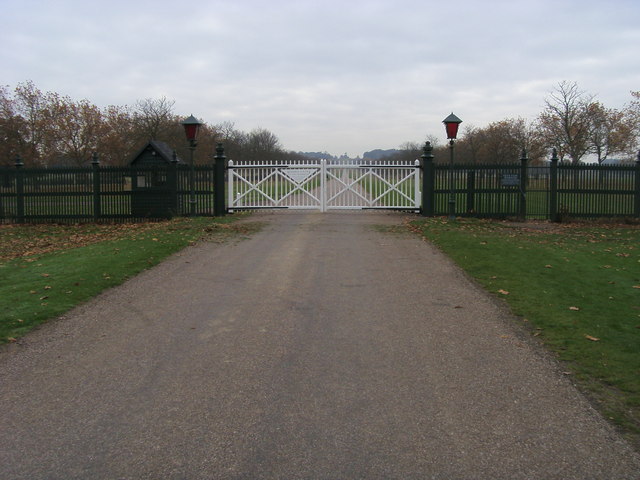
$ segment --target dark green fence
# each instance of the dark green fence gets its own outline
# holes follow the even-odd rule
[[[423,215],[449,215],[453,210],[454,216],[472,216],[488,218],[519,218],[560,220],[564,217],[583,218],[612,217],[631,217],[640,218],[640,161],[627,165],[602,165],[582,164],[578,165],[560,164],[555,154],[545,166],[529,166],[525,153],[519,163],[490,165],[434,164],[431,150],[427,148],[423,157]]]
[[[191,171],[188,165],[169,165],[161,167],[111,167],[51,168],[47,169],[27,168],[17,164],[16,168],[0,168],[0,221],[7,223],[38,222],[54,221],[64,222],[136,220],[168,218],[173,216],[190,214],[191,184]],[[214,215],[214,166],[194,166],[193,176],[195,207],[195,214],[201,216]]]
[[[24,168],[21,162],[16,162],[16,167],[0,167],[0,223],[44,222],[119,221],[168,218],[177,215],[224,215],[226,211],[224,191],[225,163],[224,151],[219,144],[214,165],[195,166],[192,171],[189,166],[175,163],[152,167],[101,167],[96,160],[91,167],[71,168]],[[560,164],[555,153],[548,163],[542,166],[529,166],[525,153],[519,163],[508,165],[485,165],[435,164],[430,149],[426,147],[423,157],[422,215],[448,215],[496,218],[522,218],[559,220],[563,218],[631,217],[640,218],[640,161],[624,166],[574,165]],[[214,188],[217,179],[219,188]]]

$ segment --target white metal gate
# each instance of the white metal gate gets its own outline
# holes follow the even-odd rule
[[[272,162],[237,162],[229,161],[228,172],[228,208],[232,211],[238,209],[270,209],[279,208],[318,209],[324,212],[330,209],[391,209],[420,210],[419,173],[419,162],[411,163],[401,162],[378,162],[356,163],[345,161],[312,160],[308,162],[276,163]]]

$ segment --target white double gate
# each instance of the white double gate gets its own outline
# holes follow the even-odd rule
[[[284,163],[270,162],[228,162],[228,207],[230,211],[242,209],[267,209],[280,208],[303,209],[318,209],[324,212],[331,209],[385,209],[420,210],[420,194],[419,190],[420,172],[419,162],[361,163],[321,160],[317,161]]]

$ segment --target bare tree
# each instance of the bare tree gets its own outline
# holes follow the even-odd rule
[[[136,102],[134,113],[134,119],[138,133],[143,141],[156,140],[166,140],[174,131],[178,122],[176,115],[173,112],[175,101],[163,97],[158,99],[147,98]]]
[[[557,147],[561,160],[566,156],[570,157],[572,163],[579,163],[584,156],[590,151],[591,147],[589,140],[590,127],[589,118],[589,109],[594,97],[579,89],[576,82],[563,81],[558,84],[545,101],[546,106],[539,119],[543,135],[549,147]]]
[[[258,128],[251,131],[248,136],[247,153],[250,160],[275,160],[282,152],[279,141],[276,135],[269,131],[263,128]]]

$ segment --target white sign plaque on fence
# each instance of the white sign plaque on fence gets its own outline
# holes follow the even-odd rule
[[[317,169],[294,168],[290,168],[282,171],[283,173],[297,184],[299,185],[303,183],[318,171]]]
[[[501,185],[504,186],[519,186],[520,184],[520,179],[518,174],[503,174],[501,178]]]

